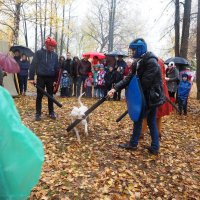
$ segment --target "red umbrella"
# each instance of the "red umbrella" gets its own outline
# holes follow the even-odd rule
[[[0,69],[8,73],[18,73],[20,70],[20,68],[18,64],[13,57],[12,57],[8,54],[0,52]]]
[[[100,60],[105,58],[105,55],[103,53],[93,52],[85,52],[87,53],[83,53],[83,57],[88,56],[90,56],[90,58],[94,58],[92,57],[96,56],[99,58],[97,59],[101,59]]]

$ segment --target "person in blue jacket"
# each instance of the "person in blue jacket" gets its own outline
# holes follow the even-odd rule
[[[162,85],[162,80],[160,68],[158,64],[158,58],[151,52],[147,52],[147,45],[144,39],[138,38],[131,42],[129,46],[130,52],[131,50],[132,56],[136,62],[134,62],[132,72],[126,78],[115,84],[114,88],[109,91],[108,94],[111,98],[115,92],[128,86],[131,81],[133,76],[137,73],[140,81],[141,87],[143,92],[146,105],[144,109],[144,114],[140,112],[140,116],[139,120],[134,122],[134,127],[132,136],[129,142],[124,144],[119,144],[119,147],[129,150],[137,150],[138,142],[141,134],[143,118],[146,117],[152,141],[150,146],[147,148],[150,153],[155,155],[159,153],[159,138],[158,129],[156,123],[156,111],[158,106],[163,104],[165,101]]]
[[[27,59],[27,56],[24,54],[23,53],[20,62],[19,60],[20,72],[18,74],[19,81],[20,93],[20,94],[25,95],[26,95],[27,88],[28,72],[28,71],[30,67],[30,63]]]
[[[187,104],[189,93],[191,88],[191,84],[188,80],[188,74],[184,74],[186,73],[182,74],[182,80],[179,84],[178,89],[178,102],[179,114],[181,115],[183,110],[184,115],[187,115]]]
[[[50,37],[48,37],[45,41],[45,48],[43,48],[37,51],[34,55],[31,65],[29,73],[29,78],[31,83],[35,83],[34,78],[36,72],[37,76],[37,85],[41,87],[44,90],[46,86],[47,93],[53,96],[53,87],[56,83],[58,78],[59,70],[58,56],[54,51],[55,48],[57,44],[56,40]],[[37,89],[36,107],[36,111],[35,120],[40,122],[41,118],[42,102],[43,94],[38,90]],[[54,112],[53,102],[49,97],[48,99],[48,103],[49,117],[56,120],[56,116]]]

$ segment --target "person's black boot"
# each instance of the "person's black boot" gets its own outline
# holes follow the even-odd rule
[[[52,119],[56,120],[56,116],[54,112],[53,112],[49,114],[49,117]]]
[[[133,151],[137,150],[137,146],[133,146],[129,144],[131,143],[127,143],[123,144],[119,144],[118,147],[123,148],[129,150],[133,150]]]
[[[146,147],[146,148],[150,154],[157,155],[159,154],[159,151],[157,150],[152,149],[152,147],[150,146],[148,147]]]
[[[41,121],[41,115],[40,114],[36,114],[35,117],[35,121]]]

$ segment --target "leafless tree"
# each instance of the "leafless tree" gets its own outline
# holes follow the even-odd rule
[[[180,48],[179,50],[180,46],[180,4],[179,0],[175,0],[175,22],[174,26],[175,30],[175,56],[179,56],[180,52]]]
[[[185,0],[184,5],[184,10],[183,19],[182,30],[181,45],[180,52],[180,56],[186,58],[187,60],[188,49],[188,45],[190,29],[190,23],[191,19],[190,21],[191,15],[191,6],[192,0]]]
[[[200,0],[198,0],[198,9],[197,24],[197,40],[196,44],[197,48],[196,50],[197,64],[196,76],[197,88],[197,99],[200,99]]]

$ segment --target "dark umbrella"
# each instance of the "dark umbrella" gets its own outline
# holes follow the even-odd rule
[[[9,55],[5,53],[0,52],[0,69],[8,73],[18,73],[20,70],[20,68],[17,62],[16,62],[14,58]]]
[[[11,47],[10,50],[11,51],[14,53],[17,49],[21,54],[24,54],[29,57],[32,57],[34,54],[34,52],[30,49],[27,47],[26,47],[19,45],[15,45]]]
[[[114,50],[116,51],[112,51],[105,54],[105,55],[110,56],[120,56],[127,57],[128,55],[126,52],[118,50]]]
[[[171,62],[174,62],[176,66],[177,65],[182,65],[186,66],[190,65],[188,61],[184,58],[180,57],[173,57],[168,59],[163,63],[168,64]]]

